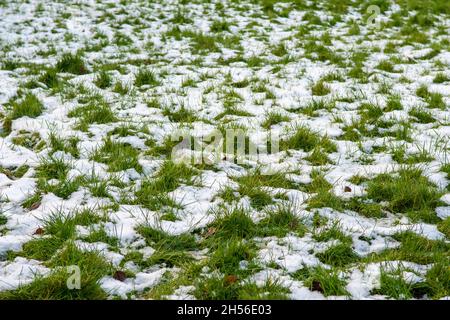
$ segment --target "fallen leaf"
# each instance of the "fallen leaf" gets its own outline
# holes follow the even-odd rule
[[[320,282],[316,280],[313,280],[312,285],[311,283],[311,287],[312,291],[316,291],[323,292],[323,288],[321,286]]]
[[[31,205],[29,210],[31,211],[36,209],[40,207],[39,206],[42,204],[40,202],[36,202]]]
[[[113,276],[113,278],[117,280],[122,282],[126,279],[126,275],[125,272],[121,271],[116,271]]]
[[[44,234],[44,229],[39,227],[39,228],[36,229],[34,233],[34,235],[40,235]]]
[[[212,227],[210,227],[205,234],[204,237],[207,238],[215,234],[217,230],[216,228]]]
[[[225,282],[228,284],[232,284],[236,282],[238,279],[239,278],[235,275],[227,275],[225,278]]]

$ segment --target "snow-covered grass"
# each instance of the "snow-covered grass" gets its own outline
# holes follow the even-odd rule
[[[450,3],[446,0],[345,0],[315,1],[298,0],[192,1],[0,1],[0,299],[325,299],[449,299],[450,293],[450,160],[449,155],[450,107]],[[201,162],[198,151],[211,146],[217,136],[225,138],[217,154],[206,148]],[[255,157],[249,154],[253,148],[267,145],[272,152]],[[242,140],[226,135],[229,131],[242,133]],[[178,143],[187,135],[192,146]],[[241,146],[247,156],[237,158]],[[280,136],[280,141],[266,139]]]

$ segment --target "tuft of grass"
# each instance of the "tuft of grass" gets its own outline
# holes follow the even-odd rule
[[[69,171],[69,165],[64,160],[60,158],[50,157],[42,158],[36,170],[36,174],[38,178],[42,178],[46,180],[57,179],[64,179]]]
[[[52,89],[56,89],[60,87],[61,83],[61,82],[58,78],[58,74],[57,76],[58,70],[55,68],[50,68],[46,70],[44,74],[39,77],[39,81],[44,84],[47,88]]]
[[[313,95],[318,96],[323,96],[329,94],[331,91],[330,87],[323,81],[319,81],[311,87],[311,91]]]
[[[317,146],[321,147],[325,152],[336,152],[337,150],[336,146],[329,138],[325,136],[321,136],[317,133],[305,126],[298,126],[294,128],[294,134],[289,139],[280,141],[280,149],[282,150],[297,149],[295,150],[301,149],[307,152],[311,151]]]
[[[58,72],[65,72],[74,74],[79,75],[87,74],[88,73],[88,69],[87,69],[83,60],[80,54],[78,54],[64,53],[60,59],[57,63],[55,67]]]
[[[290,118],[289,117],[276,112],[269,112],[266,116],[263,122],[262,121],[261,127],[265,129],[270,129],[270,127],[274,125],[282,122],[286,122],[290,120]]]
[[[13,119],[17,119],[21,117],[26,116],[33,118],[35,118],[42,114],[43,106],[39,99],[35,95],[28,91],[23,98],[18,101],[17,100],[11,103],[12,108],[10,117]]]
[[[107,72],[103,70],[96,76],[94,80],[94,84],[98,87],[102,89],[104,89],[111,86],[112,82],[112,80],[111,76]]]
[[[377,69],[391,73],[397,72],[394,67],[393,63],[388,60],[383,60],[379,62],[375,68]]]
[[[116,122],[118,120],[108,104],[103,101],[97,102],[99,103],[92,102],[85,106],[79,107],[69,112],[68,117],[79,117],[78,128],[84,131],[88,129],[90,124],[104,124],[112,122]]]
[[[416,220],[421,219],[426,222],[435,223],[438,219],[434,210],[437,205],[442,194],[435,185],[429,182],[427,178],[423,176],[421,170],[416,168],[411,168],[406,167],[398,171],[396,175],[389,173],[380,174],[368,182],[367,191],[368,197],[376,201],[388,201],[387,209],[395,213],[404,213]]]
[[[167,234],[166,232],[147,226],[140,226],[137,230],[144,238],[147,244],[156,250],[148,260],[144,262],[145,265],[164,264],[170,267],[175,266],[179,266],[186,262],[190,261],[193,258],[188,255],[186,251],[198,250],[198,245],[193,235],[188,233],[181,234],[176,236]]]
[[[208,264],[213,270],[217,270],[226,275],[232,275],[236,276],[243,275],[248,273],[248,269],[241,269],[240,267],[241,261],[251,261],[256,255],[255,249],[249,243],[244,241],[240,239],[232,239],[227,241],[218,247],[214,252],[209,260]]]
[[[346,244],[350,244],[352,243],[352,239],[341,231],[339,221],[335,221],[329,226],[323,229],[319,232],[315,232],[313,235],[313,239],[320,242],[326,242],[334,239]]]
[[[414,285],[406,281],[401,277],[401,273],[393,274],[387,271],[383,268],[381,268],[380,281],[380,288],[376,290],[372,293],[385,295],[392,298],[401,300],[413,298],[412,291]]]
[[[350,244],[346,243],[341,243],[326,250],[326,251],[316,254],[317,258],[322,262],[329,265],[337,267],[343,267],[348,265],[359,261],[359,257],[353,250]]]
[[[437,226],[439,231],[443,233],[449,240],[450,238],[450,217],[448,217],[443,220],[439,222]]]
[[[135,80],[134,84],[139,87],[145,85],[149,85],[154,86],[159,84],[159,82],[155,74],[152,70],[144,69],[139,69],[138,73],[135,76]]]
[[[176,122],[191,123],[197,121],[198,119],[194,112],[193,111],[186,108],[185,108],[183,104],[178,110],[173,110],[173,107],[167,107],[163,109],[163,115],[168,117],[171,121]]]
[[[442,73],[437,73],[434,78],[433,81],[433,83],[443,83],[449,81],[450,81],[450,77],[446,75],[447,74],[440,72]]]
[[[430,240],[420,236],[410,231],[399,233],[394,235],[393,238],[401,243],[399,247],[394,249],[387,249],[379,253],[375,253],[368,256],[365,260],[371,262],[401,260],[413,262],[420,264],[428,264],[447,259],[448,261],[448,253],[450,249],[450,245],[443,240]]]
[[[306,227],[302,223],[299,217],[294,214],[292,206],[286,205],[279,205],[274,209],[266,210],[266,217],[260,221],[257,225],[259,235],[264,237],[268,236],[285,237],[290,231],[301,237],[306,233]]]
[[[0,226],[1,226],[5,225],[8,221],[8,219],[5,215],[4,217],[4,214],[0,213]]]
[[[220,32],[229,31],[230,24],[227,20],[223,19],[221,20],[214,20],[210,28],[211,32],[215,32],[213,33]]]
[[[221,241],[232,239],[251,239],[255,235],[256,229],[256,225],[250,217],[248,212],[242,208],[236,208],[228,210],[221,210],[214,212],[216,216],[215,220],[211,223],[209,227],[215,230],[212,238],[213,242],[220,246]]]
[[[388,98],[386,106],[384,110],[385,111],[387,112],[397,110],[402,110],[403,108],[402,104],[401,103],[401,97],[398,95],[392,95],[388,97]]]
[[[80,140],[76,137],[71,137],[67,139],[64,139],[59,136],[54,132],[51,132],[49,136],[50,144],[51,149],[52,147],[52,153],[56,152],[57,151],[63,151],[70,154],[78,159],[79,155],[79,151],[77,145],[79,141]]]
[[[309,156],[305,157],[305,160],[309,161],[312,165],[318,166],[325,165],[331,162],[326,153],[319,147],[315,147]]]
[[[346,282],[339,276],[339,272],[335,269],[329,270],[319,266],[311,269],[307,268],[303,268],[297,271],[292,275],[294,279],[298,280],[303,281],[304,285],[308,287],[312,291],[318,291],[322,293],[325,297],[330,296],[349,296],[349,294],[345,288]]]
[[[295,184],[290,181],[281,173],[276,173],[268,175],[261,174],[260,170],[255,170],[255,171],[247,175],[237,178],[236,181],[239,185],[238,191],[241,195],[248,196],[251,202],[251,205],[258,209],[261,209],[267,205],[273,203],[273,198],[271,194],[267,191],[263,190],[264,186],[268,187],[279,188],[295,188]]]
[[[430,112],[426,111],[424,108],[418,107],[413,107],[408,113],[409,115],[413,117],[420,123],[426,124],[435,122],[435,119]]]
[[[197,174],[196,170],[184,164],[176,164],[171,161],[166,161],[159,170],[157,175],[153,177],[148,177],[142,181],[140,188],[135,193],[135,198],[134,202],[152,210],[159,210],[165,206],[175,206],[175,202],[167,196],[167,193],[172,191],[179,187],[181,183],[189,184],[193,184],[193,177]]]
[[[426,100],[426,101],[428,104],[428,108],[435,108],[443,110],[445,110],[446,106],[446,105],[443,99],[443,95],[439,93],[433,92],[431,93],[430,93]]]
[[[435,299],[439,299],[446,296],[450,296],[450,274],[449,261],[448,257],[444,257],[435,260],[433,266],[428,271],[425,276],[426,284],[429,289],[428,294],[431,298]]]
[[[105,140],[102,146],[95,151],[92,156],[91,159],[95,161],[107,164],[109,168],[109,171],[114,172],[126,170],[132,168],[136,169],[137,172],[142,172],[142,168],[139,162],[139,151],[134,148],[130,145],[125,143],[115,142],[109,137],[105,139]]]
[[[102,277],[112,273],[112,266],[104,260],[99,252],[81,252],[73,243],[69,243],[53,260],[49,262],[49,266],[55,268],[50,275],[37,277],[32,283],[23,286],[11,291],[5,291],[0,293],[0,299],[27,300],[90,300],[107,299],[107,294],[100,288],[99,281]],[[67,284],[73,274],[74,273],[65,267],[77,265],[81,270],[80,279],[80,289],[73,290],[69,288]]]
[[[214,276],[210,277],[203,277],[195,281],[195,287],[194,294],[196,298],[206,300],[234,300],[243,299],[248,300],[265,299],[263,300],[274,299],[278,300],[287,298],[288,289],[280,285],[277,281],[269,280],[265,282],[262,286],[259,286],[254,283],[239,281],[231,281],[229,276]]]

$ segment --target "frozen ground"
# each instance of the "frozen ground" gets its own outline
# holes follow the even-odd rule
[[[450,295],[450,169],[449,148],[450,124],[450,1],[430,0],[231,1],[0,1],[0,299],[258,299],[448,299]],[[215,161],[187,163],[185,159],[199,157],[198,151],[185,148],[172,155],[171,135],[183,128],[199,144],[204,136],[229,129],[242,130],[248,142],[261,147],[267,134],[280,135],[279,152],[235,159],[219,154]],[[79,288],[68,287],[80,279]]]

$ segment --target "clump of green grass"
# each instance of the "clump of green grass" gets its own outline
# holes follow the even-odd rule
[[[35,118],[42,114],[43,109],[43,105],[39,99],[31,92],[27,92],[24,97],[18,100],[11,102],[11,108],[12,108],[10,116],[13,119],[17,119],[21,117],[26,116],[33,118]]]
[[[359,108],[358,111],[364,119],[364,120],[373,122],[383,115],[383,111],[382,107],[377,104],[371,103],[362,103]]]
[[[416,90],[416,95],[419,97],[423,98],[427,103],[427,107],[430,108],[436,108],[444,110],[446,106],[444,100],[443,102],[443,98],[442,94],[435,92],[430,92],[425,84],[420,85]]]
[[[135,80],[134,84],[139,87],[145,85],[149,85],[154,86],[159,84],[159,82],[157,78],[155,73],[151,70],[145,69],[139,69],[138,73],[135,76]]]
[[[218,50],[218,47],[216,43],[216,37],[212,36],[199,32],[200,33],[194,33],[192,37],[193,43],[192,48],[194,53],[200,53],[213,52]]]
[[[151,246],[156,250],[148,260],[144,262],[145,265],[164,264],[170,267],[177,265],[178,266],[193,259],[187,253],[186,251],[190,251],[198,249],[198,245],[193,234],[186,233],[179,235],[170,235],[163,231],[149,226],[139,226],[138,231],[144,238],[147,244]]]
[[[355,262],[359,261],[359,257],[353,250],[349,243],[341,243],[326,250],[326,251],[316,254],[317,258],[322,262],[329,265],[337,267],[343,267],[349,264],[355,263]]]
[[[36,169],[36,173],[38,178],[43,178],[47,180],[56,179],[63,179],[66,175],[69,170],[69,165],[64,160],[60,158],[49,157],[45,157],[41,159],[38,167]]]
[[[135,193],[135,198],[134,202],[152,210],[159,210],[165,206],[175,206],[175,202],[167,196],[167,193],[176,189],[182,183],[193,185],[193,177],[197,174],[196,170],[184,164],[176,164],[171,161],[166,161],[159,170],[156,176],[152,177],[147,177],[142,183],[140,188]]]
[[[215,231],[212,238],[213,242],[219,245],[221,241],[232,239],[251,239],[255,234],[256,229],[256,225],[250,217],[248,212],[242,208],[236,208],[229,210],[219,210],[213,213],[217,216],[210,226]]]
[[[323,81],[319,81],[311,87],[311,91],[313,95],[318,96],[323,96],[329,94],[331,91],[330,87]]]
[[[195,297],[199,299],[212,300],[229,300],[248,299],[252,300],[259,299],[274,299],[278,300],[287,298],[288,289],[280,285],[277,281],[269,280],[265,282],[262,286],[258,286],[254,283],[246,282],[237,280],[233,277],[227,276],[213,276],[211,277],[203,277],[194,280],[195,289],[194,292]]]
[[[289,121],[290,119],[289,117],[276,112],[269,112],[264,120],[261,125],[264,129],[270,129],[271,126],[279,123]]]
[[[77,54],[65,53],[57,63],[55,67],[58,72],[65,72],[74,74],[79,75],[87,74],[88,73],[88,69],[87,69],[83,60],[80,54]]]
[[[126,170],[132,168],[136,169],[137,172],[142,172],[142,168],[139,162],[139,151],[132,147],[131,145],[123,143],[115,142],[108,137],[100,148],[95,151],[91,158],[92,160],[103,163],[108,164],[109,170],[113,172]]]
[[[427,123],[431,123],[435,122],[435,119],[430,112],[426,111],[424,108],[418,107],[413,107],[408,113],[409,115],[413,117],[420,123],[426,124]]]
[[[329,270],[319,266],[314,268],[303,268],[297,271],[292,275],[294,279],[298,280],[303,281],[304,285],[308,287],[311,291],[317,291],[321,292],[325,296],[348,296],[349,294],[345,288],[346,282],[339,276],[339,272],[335,269]]]
[[[94,223],[98,223],[102,218],[91,210],[88,209],[77,212],[71,213],[66,213],[59,211],[51,213],[49,217],[44,221],[42,227],[45,237],[38,237],[24,244],[22,251],[17,254],[31,259],[35,259],[43,261],[49,261],[63,245],[67,242],[75,239],[76,229],[76,225],[81,225],[86,226]]]
[[[43,179],[38,179],[38,190],[43,193],[53,193],[57,196],[64,199],[68,199],[71,195],[71,194],[75,192],[80,188],[83,183],[84,179],[83,177],[79,177],[70,179],[64,178],[59,180],[57,184],[51,184]]]
[[[248,196],[250,199],[251,205],[258,209],[261,209],[267,205],[274,202],[273,197],[270,193],[262,189],[265,185],[266,187],[281,188],[295,188],[295,186],[292,182],[285,178],[284,174],[278,173],[267,175],[261,174],[260,170],[256,170],[256,171],[244,176],[237,178],[236,180],[239,184],[238,192],[242,195]]]
[[[439,93],[433,92],[431,93],[430,93],[426,100],[426,101],[428,104],[428,108],[435,108],[443,110],[445,110],[446,106],[446,105],[443,99],[443,95]]]
[[[325,165],[331,162],[326,153],[319,147],[315,147],[309,156],[305,157],[305,160],[309,161],[311,164],[316,166]]]
[[[70,154],[75,157],[79,157],[79,151],[77,145],[79,141],[80,140],[76,137],[71,137],[67,139],[64,139],[59,136],[54,132],[51,132],[49,136],[50,146],[52,149],[52,153],[56,152],[57,151],[63,151]]]
[[[387,209],[395,213],[404,213],[414,219],[421,219],[426,222],[437,223],[437,217],[434,210],[437,205],[442,194],[435,185],[429,182],[427,178],[423,176],[421,170],[416,168],[403,168],[395,175],[391,173],[387,173],[381,174],[368,182],[367,193],[368,197],[376,201],[388,201]]]
[[[414,297],[412,293],[413,289],[418,286],[408,282],[401,277],[401,272],[396,272],[395,274],[391,272],[387,272],[384,268],[381,268],[380,281],[380,288],[372,291],[374,292],[371,293],[385,295],[392,298],[404,300],[405,299],[410,299]]]
[[[95,123],[100,124],[104,124],[112,122],[116,122],[118,120],[109,106],[105,101],[101,101],[97,103],[92,102],[85,106],[79,107],[69,112],[68,117],[79,117],[78,128],[86,132],[89,126],[89,125]]]
[[[272,50],[272,54],[273,54],[278,57],[282,57],[289,53],[288,52],[288,51],[285,44],[283,43],[279,43],[279,44],[275,46]]]
[[[449,263],[448,258],[444,256],[433,261],[433,265],[431,269],[427,271],[425,278],[427,287],[429,288],[428,295],[434,299],[439,299],[446,296],[449,296],[450,292],[450,270],[448,267]]]
[[[450,179],[450,163],[446,163],[441,166],[441,170],[439,171],[445,172],[447,174],[447,178]]]
[[[394,239],[400,242],[400,247],[393,249],[387,249],[379,253],[375,253],[368,256],[365,260],[371,262],[401,260],[413,262],[420,264],[428,264],[443,260],[443,261],[448,260],[448,253],[450,249],[450,245],[443,240],[433,240],[427,239],[410,231],[399,233],[393,236]]]
[[[423,149],[418,153],[407,155],[406,152],[406,146],[402,145],[397,147],[392,150],[392,159],[401,164],[412,164],[424,162],[428,162],[434,160],[434,159],[427,151]]]
[[[302,149],[307,152],[312,151],[313,147],[319,146],[326,152],[336,152],[337,150],[336,146],[328,137],[324,136],[320,136],[318,133],[314,132],[305,126],[298,126],[294,128],[295,134],[287,139],[280,142],[280,150],[298,149]]]
[[[258,232],[259,236],[271,236],[284,237],[290,232],[294,233],[301,237],[305,234],[306,230],[305,226],[301,221],[299,217],[294,214],[291,206],[287,205],[278,205],[275,209],[267,210],[266,213],[268,215],[257,224]]]
[[[55,68],[49,68],[39,77],[39,81],[44,84],[47,88],[52,89],[56,89],[61,85],[61,81],[58,78],[58,74],[57,76],[58,70]]]
[[[76,300],[99,299],[106,299],[107,295],[101,288],[98,282],[102,277],[112,273],[112,266],[104,260],[99,252],[83,252],[77,248],[72,242],[47,264],[55,269],[50,275],[43,277],[39,276],[30,284],[21,286],[15,290],[0,292],[0,299],[41,300]],[[67,284],[73,274],[67,267],[73,265],[79,266],[81,272],[80,277],[80,289],[73,290],[69,288]]]
[[[370,200],[371,199],[353,197],[349,200],[345,200],[335,195],[332,190],[332,185],[324,178],[323,174],[312,171],[312,182],[304,187],[305,191],[315,193],[315,195],[308,199],[308,208],[320,208],[327,207],[338,211],[349,210],[354,211],[366,217],[380,218],[386,216],[385,212],[382,209],[381,205]]]
[[[383,60],[379,62],[376,67],[377,69],[391,73],[397,72],[392,62],[388,60]]]
[[[37,132],[29,132],[21,130],[18,135],[17,135],[11,139],[13,143],[35,151],[41,151],[46,145],[45,141],[43,141],[39,133]]]
[[[392,95],[388,97],[388,98],[386,106],[384,110],[385,111],[387,112],[397,110],[402,110],[403,108],[402,104],[401,103],[401,97],[398,95]]]
[[[430,93],[429,94],[428,87],[424,84],[423,84],[416,89],[416,94],[417,96],[422,98],[426,98],[428,97]]]
[[[236,276],[248,273],[248,270],[244,270],[240,269],[240,265],[241,261],[251,261],[256,255],[255,249],[249,243],[244,241],[240,239],[232,239],[227,241],[221,245],[215,250],[210,259],[208,265],[214,270],[218,270],[222,273],[228,275],[232,275]]]
[[[129,86],[125,84],[120,81],[117,81],[114,86],[112,90],[114,92],[123,95],[127,94],[130,90]]]
[[[434,78],[433,81],[433,83],[443,83],[449,81],[450,81],[450,77],[448,76],[444,73],[437,73]]]
[[[438,230],[443,233],[446,237],[450,239],[450,217],[447,217],[447,218],[443,220],[438,223]]]
[[[1,226],[5,225],[8,221],[8,220],[6,216],[3,215],[5,214],[0,213],[0,226]]]
[[[98,87],[102,89],[104,89],[112,85],[112,80],[111,76],[107,72],[103,70],[96,76],[94,80],[94,84]]]
[[[230,31],[229,30],[230,23],[227,20],[223,19],[221,20],[214,20],[210,28],[211,31],[215,33],[218,32]]]
[[[171,156],[173,149],[183,140],[181,139],[180,138],[177,142],[175,139],[172,139],[171,135],[166,135],[161,144],[156,144],[156,143],[153,139],[149,139],[145,141],[146,146],[150,147],[150,148],[146,153],[153,156],[159,156],[163,155],[167,158]]]
[[[319,208],[326,207],[334,209],[340,211],[344,210],[344,203],[342,199],[338,197],[330,190],[322,190],[308,200],[308,207],[311,208]]]
[[[308,103],[305,107],[299,109],[297,112],[307,115],[312,117],[317,116],[318,111],[322,110],[326,111],[330,111],[332,110],[334,106],[334,102],[333,101],[329,101],[325,99],[314,99]]]
[[[16,60],[9,59],[7,60],[2,61],[1,66],[3,70],[7,70],[12,71],[20,67],[20,62],[16,61]]]
[[[322,228],[319,233],[315,231],[313,235],[313,239],[320,242],[325,242],[329,241],[333,239],[341,241],[343,243],[347,244],[351,244],[352,240],[350,236],[345,235],[341,229],[341,225],[340,225],[339,221],[335,221],[330,225],[325,228]]]
[[[22,178],[28,171],[30,168],[30,167],[26,165],[22,165],[18,167],[14,167],[6,168],[0,167],[0,173],[2,173],[8,177],[9,179],[13,180]]]
[[[198,119],[194,112],[193,111],[188,109],[183,105],[177,110],[173,110],[173,107],[167,107],[163,109],[163,115],[168,117],[171,121],[176,122],[191,123],[197,121]]]

